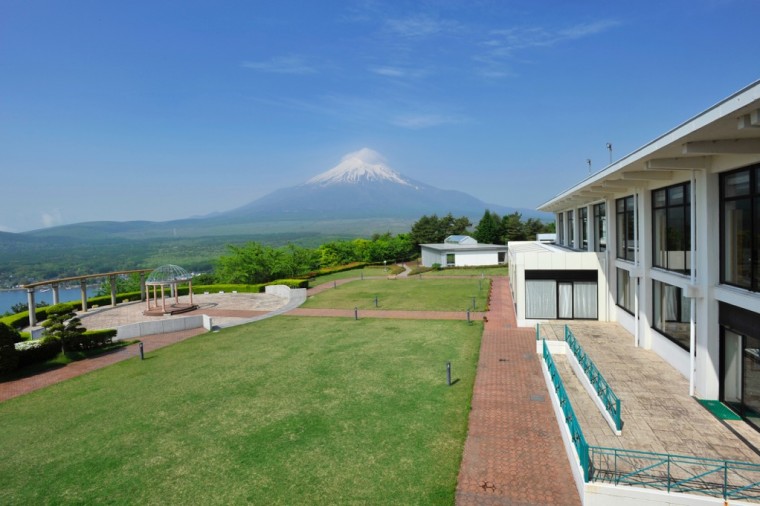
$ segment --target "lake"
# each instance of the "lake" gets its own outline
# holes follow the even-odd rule
[[[18,303],[27,303],[27,293],[24,288],[19,290],[0,290],[0,315],[11,311],[11,307]],[[81,299],[81,291],[79,287],[72,288],[59,288],[59,302],[69,302]],[[35,302],[44,301],[51,305],[53,301],[53,292],[52,289],[45,292],[36,291],[35,296]],[[88,298],[95,296],[98,290],[97,287],[87,289]]]

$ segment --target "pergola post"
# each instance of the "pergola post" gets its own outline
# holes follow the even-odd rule
[[[188,291],[191,307],[193,304],[193,297],[192,284],[192,280],[189,280],[189,287]]]
[[[145,274],[144,272],[140,272],[140,289],[141,299],[139,300],[143,301],[146,300],[146,291],[145,278]]]
[[[82,306],[82,311],[85,312],[87,311],[87,284],[86,279],[81,279],[80,282],[80,286]]]
[[[116,275],[111,274],[109,277],[111,296],[111,304],[114,308],[117,304],[116,298],[117,292],[116,294],[117,289],[116,282]]]
[[[59,293],[59,284],[57,283],[52,283],[51,285],[53,293],[53,305],[55,305],[59,304],[60,300]]]
[[[166,311],[165,298],[164,288],[164,285],[162,283],[161,288],[162,306],[162,310],[165,314]]]
[[[37,322],[36,317],[35,288],[27,288],[27,300],[28,308],[29,326],[34,327]]]

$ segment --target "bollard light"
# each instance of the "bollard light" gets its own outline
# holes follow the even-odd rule
[[[358,320],[358,307],[356,307],[355,306],[354,311],[355,320]]]
[[[334,281],[334,288],[337,288],[337,281]]]
[[[468,308],[467,313],[467,322],[470,323],[471,323],[470,315],[470,311]]]
[[[447,376],[447,385],[450,386],[451,386],[451,361],[447,362],[446,366],[447,372],[446,370]]]
[[[375,296],[374,302],[376,309],[378,306],[378,298],[379,297]]]
[[[141,341],[139,344],[139,349],[140,359],[143,360],[144,360],[144,349],[143,344]]]
[[[472,309],[475,310],[476,308],[476,297],[472,297]]]

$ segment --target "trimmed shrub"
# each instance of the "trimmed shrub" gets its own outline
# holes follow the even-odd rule
[[[275,285],[283,285],[287,286],[291,288],[308,288],[308,279],[280,279],[268,283],[264,286]]]
[[[116,335],[117,331],[113,329],[88,331],[81,334],[68,336],[64,338],[64,346],[67,351],[76,351],[97,349],[112,344],[112,340]]]
[[[322,268],[315,271],[312,271],[297,277],[300,278],[309,279],[324,275],[342,272],[362,268],[370,264],[363,262],[354,262],[340,266],[326,267]],[[273,282],[269,284],[277,284]]]
[[[61,349],[60,342],[54,338],[46,338],[46,339],[22,342],[15,345],[19,360],[18,365],[19,368],[46,361],[55,357],[60,353]]]
[[[13,371],[17,368],[19,361],[18,353],[15,347],[15,340],[18,336],[18,331],[3,323],[0,323],[0,375],[4,375]]]

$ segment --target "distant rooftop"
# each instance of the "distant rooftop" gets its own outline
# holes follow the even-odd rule
[[[473,244],[477,244],[477,240],[469,236],[465,235],[451,235],[446,237],[444,241],[445,244],[458,244],[462,245],[467,244],[471,245]]]

